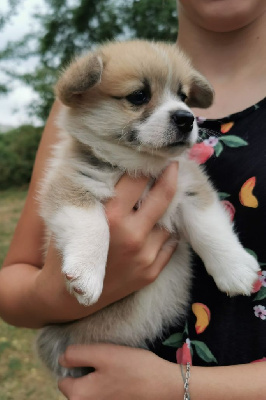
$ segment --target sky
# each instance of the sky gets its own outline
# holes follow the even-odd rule
[[[9,125],[15,127],[25,123],[33,123],[38,126],[41,123],[38,119],[27,115],[26,108],[27,104],[36,98],[36,94],[28,87],[19,82],[13,83],[14,89],[9,95],[0,95],[0,125]],[[20,0],[17,15],[11,18],[11,20],[0,33],[0,49],[4,48],[6,43],[11,40],[19,40],[27,33],[37,28],[36,23],[30,15],[38,8],[40,10],[44,9],[44,0]],[[7,9],[8,0],[0,0],[0,14]],[[21,71],[29,68],[28,62],[22,62],[21,60],[19,67]],[[6,77],[1,71],[1,64],[0,66],[0,82],[5,84]],[[5,62],[2,65],[8,68],[9,63]]]

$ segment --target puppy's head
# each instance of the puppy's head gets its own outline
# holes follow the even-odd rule
[[[178,155],[188,146],[196,142],[198,133],[196,121],[189,107],[205,108],[209,107],[213,100],[213,90],[204,77],[194,70],[187,58],[175,45],[142,41],[110,43],[87,55],[73,62],[64,73],[59,80],[56,87],[56,93],[62,103],[67,106],[66,121],[68,131],[84,143],[99,147],[100,142],[115,143],[119,146],[134,148],[141,152],[164,155]]]

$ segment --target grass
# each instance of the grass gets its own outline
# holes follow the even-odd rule
[[[0,266],[1,266],[8,248],[11,238],[13,234],[22,208],[26,197],[27,191],[25,190],[18,190],[12,189],[4,191],[0,191],[0,222],[1,220],[0,228]]]
[[[59,392],[54,381],[49,374],[40,363],[35,354],[34,347],[36,332],[28,329],[16,328],[7,324],[0,319],[0,400],[63,400],[64,398]],[[27,194],[26,190],[12,189],[0,192],[0,264],[1,266],[6,253]]]

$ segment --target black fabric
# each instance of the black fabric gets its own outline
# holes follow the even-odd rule
[[[183,337],[193,354],[192,361],[193,365],[231,365],[262,360],[266,357],[266,98],[255,105],[243,111],[219,120],[199,120],[199,124],[202,140],[198,146],[202,153],[198,161],[204,164],[212,182],[219,193],[224,204],[233,218],[235,229],[241,242],[260,262],[262,273],[255,288],[256,292],[250,296],[237,296],[231,298],[218,290],[213,280],[207,273],[200,259],[196,255],[193,262],[194,276],[192,294],[192,304],[196,304],[205,322],[201,332],[197,332],[195,325],[197,321],[195,312],[190,311]],[[176,363],[176,353],[178,345],[170,346],[162,343],[170,336],[178,332],[183,332],[184,328],[172,327],[163,340],[158,340],[149,348],[161,357]]]

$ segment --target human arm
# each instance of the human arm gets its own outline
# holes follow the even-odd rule
[[[184,394],[183,381],[179,365],[166,361],[146,350],[106,344],[95,344],[87,346],[82,345],[69,347],[61,360],[61,364],[66,367],[85,366],[91,366],[95,367],[95,372],[80,378],[65,378],[59,381],[59,388],[69,400],[90,400],[94,399],[101,400],[115,400],[119,399],[128,400],[183,400]],[[249,400],[253,399],[260,400],[265,400],[265,384],[266,362],[220,367],[191,367],[191,374],[189,388],[191,399],[204,400]]]
[[[61,257],[51,242],[46,258],[43,263],[42,250],[44,235],[44,226],[38,211],[39,204],[36,199],[40,180],[42,179],[47,160],[51,154],[51,146],[58,141],[56,125],[54,121],[60,107],[60,103],[55,103],[45,128],[37,154],[28,196],[2,269],[0,273],[0,316],[10,324],[33,328],[38,328],[50,323],[67,321],[83,317],[137,290],[153,281],[171,256],[174,250],[173,246],[163,246],[169,237],[168,233],[154,226],[167,207],[176,189],[177,166],[173,165],[168,168],[153,189],[138,213],[131,209],[141,196],[147,182],[147,178],[134,179],[127,176],[122,177],[116,188],[116,197],[106,204],[106,211],[110,226],[111,240],[106,274],[103,293],[98,303],[90,307],[81,306],[74,297],[67,292],[64,279],[61,273]]]

